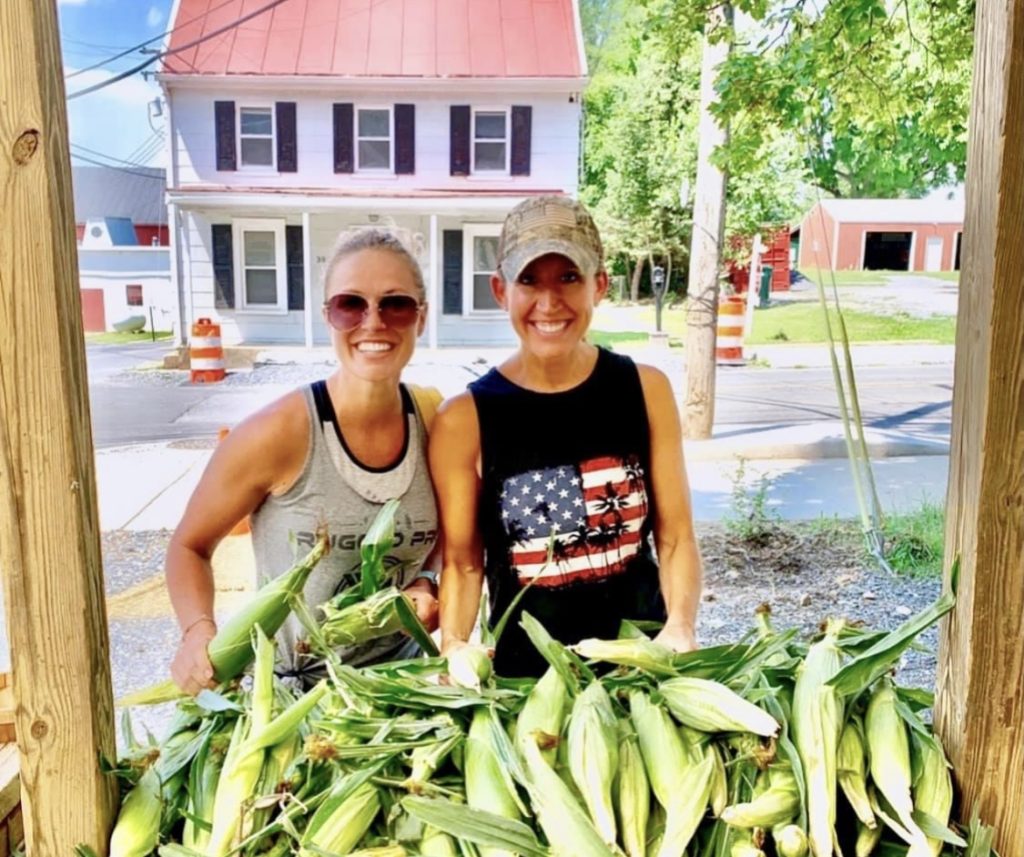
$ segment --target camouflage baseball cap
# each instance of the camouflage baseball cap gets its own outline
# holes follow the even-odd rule
[[[555,253],[567,257],[586,275],[593,275],[603,268],[603,248],[597,228],[590,214],[582,204],[566,196],[545,195],[531,198],[517,205],[506,217],[499,242],[498,253],[498,265],[505,282],[514,282],[529,263],[546,254]]]

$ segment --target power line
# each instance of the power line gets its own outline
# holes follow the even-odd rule
[[[136,45],[123,49],[120,53],[92,65],[75,71],[65,76],[66,81],[76,76],[101,67],[113,62],[123,57],[141,50],[154,42],[162,40],[167,36],[204,18],[213,12],[235,1],[236,0],[223,0],[225,1],[207,10],[201,15],[195,17],[172,28],[161,34]],[[121,50],[116,47],[109,49]],[[70,39],[66,41],[75,41]]]
[[[146,165],[139,160],[123,159],[93,149],[79,144],[71,143],[72,148],[80,150],[94,156],[103,158],[128,167],[142,168]],[[147,141],[146,147],[151,146],[151,141]],[[158,168],[149,168],[152,169],[160,169]]]
[[[145,178],[156,180],[163,179],[163,176],[143,172],[102,162],[76,152],[72,151],[71,156],[76,159],[97,166]]]

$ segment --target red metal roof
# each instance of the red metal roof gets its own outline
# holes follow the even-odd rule
[[[573,0],[289,0],[236,26],[230,24],[268,4],[267,0],[180,0],[163,70],[167,73],[233,75],[325,75],[349,77],[582,77]],[[226,31],[190,47],[186,46],[226,26]]]

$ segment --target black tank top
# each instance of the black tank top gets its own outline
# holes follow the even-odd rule
[[[479,508],[493,627],[522,587],[533,581],[508,622],[496,648],[495,669],[504,676],[540,675],[547,666],[518,624],[522,610],[529,612],[558,640],[570,644],[589,637],[616,638],[621,619],[664,619],[665,613],[650,539],[654,513],[649,480],[650,458],[649,428],[639,372],[631,359],[600,348],[594,371],[581,385],[560,393],[539,393],[518,386],[493,369],[469,386],[478,412],[482,457],[482,488]]]

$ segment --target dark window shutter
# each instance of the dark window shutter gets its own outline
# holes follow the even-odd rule
[[[297,172],[297,143],[296,102],[277,102],[275,106],[276,112],[277,168],[279,172]]]
[[[443,314],[452,314],[461,315],[463,311],[463,274],[462,270],[463,254],[463,230],[443,230]]]
[[[394,109],[395,143],[395,173],[400,174],[415,174],[415,104],[395,104]]]
[[[453,105],[450,109],[450,174],[454,176],[468,176],[470,172],[470,136],[471,110],[469,106],[461,105]]]
[[[288,306],[288,310],[301,310],[305,309],[304,292],[304,271],[303,230],[302,226],[287,225],[286,230],[286,251]]]
[[[237,170],[236,157],[236,134],[235,103],[231,101],[215,101],[215,134],[217,171],[233,171]]]
[[[530,175],[531,159],[532,106],[512,106],[512,113],[511,175]]]
[[[212,256],[214,279],[215,307],[219,309],[229,309],[235,307],[234,286],[233,255],[233,240],[231,224],[213,224],[212,229]]]
[[[334,103],[333,109],[334,159],[334,173],[354,173],[354,138],[353,103]]]

